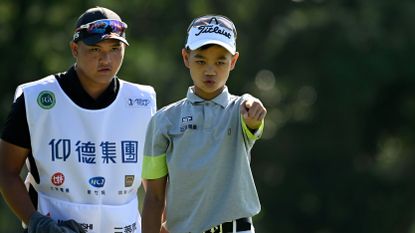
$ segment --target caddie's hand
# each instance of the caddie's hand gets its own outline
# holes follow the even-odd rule
[[[241,115],[242,115],[246,125],[251,129],[258,129],[260,126],[267,113],[267,111],[260,100],[256,98],[252,97],[247,98],[249,99],[243,101],[241,105]]]
[[[86,233],[86,232],[81,226],[81,225],[74,220],[72,219],[64,221],[58,223],[58,227],[59,226],[68,228],[77,233]]]
[[[85,232],[80,225],[73,220],[69,220],[58,223],[50,218],[39,213],[40,212],[36,212],[30,217],[29,222],[28,229],[28,233],[85,233]]]

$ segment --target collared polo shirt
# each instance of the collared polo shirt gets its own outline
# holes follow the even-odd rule
[[[226,87],[220,95],[211,100],[205,100],[195,95],[193,87],[190,87],[186,98],[160,109],[150,121],[144,149],[143,174],[143,179],[156,179],[168,175],[169,179],[167,191],[167,226],[170,233],[194,232],[202,232],[221,223],[244,217],[250,217],[260,212],[260,204],[250,166],[250,151],[262,131],[263,123],[256,134],[251,133],[243,121],[240,112],[241,103],[245,100],[248,95],[236,96],[229,93]]]

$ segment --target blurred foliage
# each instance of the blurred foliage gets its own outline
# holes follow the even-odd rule
[[[0,46],[2,53],[0,65],[1,121],[5,120],[11,104],[15,87],[21,83],[37,79],[52,73],[64,71],[73,63],[68,44],[72,36],[76,19],[85,9],[98,5],[114,9],[128,24],[128,39],[130,44],[119,76],[130,81],[152,85],[157,90],[159,107],[184,97],[191,80],[182,62],[180,51],[184,43],[187,26],[194,17],[204,14],[213,13],[226,15],[234,21],[238,30],[238,47],[240,59],[228,82],[231,93],[238,94],[249,92],[262,99],[268,110],[264,135],[254,148],[252,165],[262,203],[262,211],[255,219],[256,231],[262,233],[282,232],[287,233],[356,233],[360,232],[393,233],[415,233],[415,156],[415,68],[413,64],[415,51],[415,2],[411,0],[392,1],[388,0],[298,0],[286,1],[264,0],[194,1],[140,0],[126,1],[104,0],[67,0],[57,1],[1,0],[0,5]],[[18,232],[20,224],[1,199],[0,206],[0,233]]]

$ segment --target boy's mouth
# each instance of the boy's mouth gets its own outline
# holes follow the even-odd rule
[[[215,81],[213,80],[205,80],[204,83],[206,85],[214,85],[215,83]]]
[[[98,68],[98,72],[107,72],[111,71],[111,67],[107,66],[105,67],[100,67]]]

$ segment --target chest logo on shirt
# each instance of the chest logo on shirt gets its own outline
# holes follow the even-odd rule
[[[180,131],[183,132],[187,130],[188,129],[195,129],[193,130],[197,129],[197,128],[196,124],[192,124],[193,118],[192,116],[185,116],[181,118],[181,122]]]
[[[39,93],[37,100],[38,105],[42,108],[45,109],[49,109],[53,108],[56,102],[55,96],[53,92],[49,91],[43,91]]]
[[[192,116],[185,116],[184,118],[183,116],[181,122],[191,122],[193,118]]]

